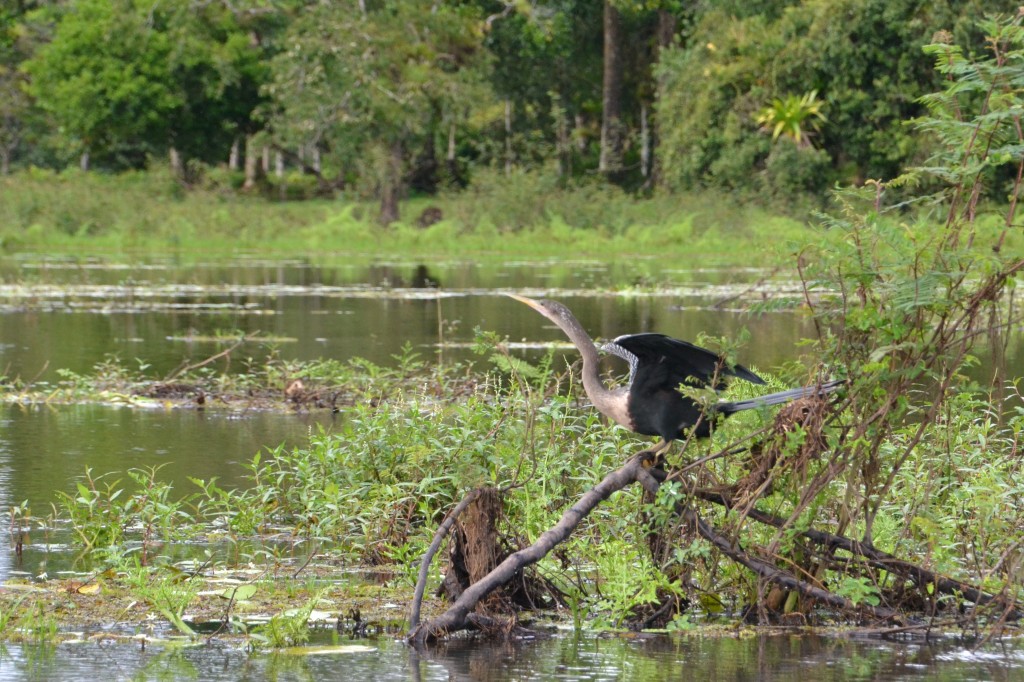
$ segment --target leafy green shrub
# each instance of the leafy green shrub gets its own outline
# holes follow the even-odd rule
[[[754,197],[758,192],[758,172],[766,167],[772,130],[762,131],[757,117],[777,99],[784,111],[787,96],[800,105],[795,93],[817,92],[828,116],[814,143],[826,152],[830,161],[823,182],[862,183],[865,179],[892,177],[930,153],[926,136],[902,123],[924,112],[919,97],[939,86],[940,80],[921,48],[940,30],[960,41],[976,34],[971,26],[982,12],[1016,12],[1016,4],[1002,0],[986,3],[913,0],[839,0],[827,2],[806,1],[774,4],[755,11],[717,3],[698,13],[685,43],[661,53],[658,68],[659,152],[664,181],[671,189],[694,189],[706,186],[739,191]]]
[[[776,203],[786,204],[808,197],[818,197],[825,196],[831,177],[831,160],[825,151],[811,147],[801,147],[786,140],[782,140],[774,144],[771,152],[765,160],[765,167],[763,175],[767,194]]]
[[[457,203],[458,211],[451,216],[465,227],[471,227],[485,217],[493,222],[499,233],[515,232],[528,228],[546,224],[548,220],[547,210],[553,197],[560,194],[560,181],[556,174],[550,170],[535,172],[517,169],[508,174],[498,169],[481,169],[474,174],[473,182],[466,192],[474,201]]]

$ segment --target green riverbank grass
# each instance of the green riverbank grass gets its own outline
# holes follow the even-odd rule
[[[402,220],[385,228],[375,223],[376,205],[349,197],[288,202],[242,195],[233,190],[183,188],[159,171],[111,176],[94,173],[32,171],[0,179],[0,246],[6,251],[90,254],[179,254],[184,258],[257,253],[263,256],[298,254],[336,255],[485,257],[489,256],[610,258],[631,255],[663,256],[703,265],[772,265],[788,259],[796,246],[812,237],[805,222],[749,206],[734,205],[727,197],[707,195],[669,196],[638,200],[612,188],[583,187],[572,190],[535,188],[527,176],[491,188],[491,193],[468,192],[432,198],[413,198],[402,204]],[[441,221],[422,227],[418,219],[428,210],[439,209]]]

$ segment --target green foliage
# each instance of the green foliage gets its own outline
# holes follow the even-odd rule
[[[230,145],[232,137],[246,128],[257,101],[256,89],[262,77],[259,57],[243,27],[227,9],[214,4],[195,12],[193,4],[179,0],[156,5],[132,0],[77,0],[72,7],[48,6],[31,16],[37,25],[52,25],[52,39],[25,61],[22,68],[31,77],[29,91],[39,106],[54,117],[67,154],[87,153],[113,167],[139,167],[148,154],[160,154],[172,146],[194,158],[214,159],[210,151]]]
[[[125,527],[130,521],[126,513],[126,508],[118,499],[123,493],[119,479],[101,486],[101,481],[93,477],[91,471],[87,469],[85,475],[85,481],[76,484],[77,495],[62,493],[62,503],[70,518],[72,525],[85,548],[104,547],[118,544],[123,539]]]
[[[314,202],[304,205],[277,203],[222,194],[214,188],[210,191],[195,191],[182,198],[180,184],[163,168],[151,171],[109,176],[72,170],[57,174],[39,169],[0,179],[0,239],[7,248],[30,245],[39,240],[57,248],[87,241],[96,245],[127,250],[142,247],[150,249],[185,249],[200,241],[206,243],[204,248],[229,252],[241,246],[278,241],[285,248],[290,242],[294,248],[294,231],[325,223],[328,215],[336,215],[335,207],[327,202]],[[365,232],[364,224],[349,217],[343,223],[348,232],[355,235]],[[337,222],[331,226],[338,231]]]
[[[448,194],[430,201],[418,199],[403,204],[404,215],[415,216],[426,207],[438,206],[446,219],[426,229],[400,221],[384,232],[372,222],[373,208],[356,201],[277,202],[198,189],[183,195],[168,171],[159,169],[113,177],[95,173],[34,171],[0,178],[0,247],[10,251],[44,249],[49,252],[107,251],[177,253],[187,259],[197,253],[228,255],[251,249],[284,255],[315,252],[328,258],[343,254],[387,252],[424,256],[447,254],[478,257],[494,253],[500,239],[501,253],[531,256],[558,256],[570,250],[582,256],[602,257],[608,253],[663,254],[685,243],[706,262],[749,265],[775,263],[785,254],[780,248],[804,240],[810,229],[800,221],[730,200],[720,193],[659,194],[642,201],[596,184],[559,188],[549,175],[540,178],[517,172],[510,177],[488,172],[487,190]],[[802,159],[814,150],[798,150],[784,141],[777,149],[789,148]],[[805,175],[809,182],[822,182],[822,176]],[[765,240],[780,247],[764,249]]]
[[[821,245],[803,251],[808,286],[820,294],[812,308],[819,322],[821,350],[851,382],[845,404],[849,424],[828,434],[831,458],[792,482],[815,480],[814,486],[795,485],[791,492],[791,520],[810,510],[839,520],[838,530],[847,529],[898,554],[924,555],[943,572],[957,575],[966,569],[964,547],[991,547],[990,562],[1006,550],[1005,530],[1019,522],[1016,506],[996,503],[1014,495],[1017,486],[1006,472],[1014,466],[1015,425],[1000,414],[1002,402],[992,402],[1007,386],[979,387],[966,373],[979,346],[989,339],[995,344],[1012,323],[1003,296],[1024,264],[1019,255],[1001,250],[1015,217],[1012,202],[1001,221],[979,220],[977,201],[993,170],[1006,169],[1005,175],[1018,178],[1024,165],[1024,147],[1014,113],[1024,104],[1014,83],[1020,79],[1023,48],[1019,16],[1010,20],[984,22],[991,53],[971,60],[946,43],[928,49],[953,76],[943,91],[926,98],[933,116],[921,123],[939,143],[933,162],[908,177],[838,194],[839,215],[824,218]],[[899,199],[891,207],[888,196],[909,181],[939,188],[931,198],[935,209],[932,217],[905,221]],[[874,573],[868,576],[846,575],[838,590],[856,602],[874,603],[886,581]],[[1015,584],[1012,570],[1002,570],[999,585]],[[1019,179],[1009,189],[1013,197],[1020,191]]]
[[[829,181],[832,174],[832,161],[826,151],[808,146],[802,146],[783,140],[773,146],[771,151],[764,161],[764,168],[761,178],[766,195],[772,198],[777,206],[798,205],[808,197],[824,196],[829,188]]]
[[[393,558],[409,553],[408,543],[414,542],[421,551],[429,529],[466,489],[482,485],[506,486],[537,468],[531,459],[542,455],[530,451],[542,446],[532,438],[556,438],[549,419],[566,419],[561,409],[533,418],[528,411],[537,406],[522,392],[498,390],[497,403],[486,386],[455,405],[440,406],[426,396],[407,395],[401,400],[355,407],[340,433],[314,435],[308,448],[274,452],[272,457],[256,457],[249,465],[252,486],[237,493],[235,508],[271,510],[265,522],[291,527],[296,533],[339,543],[341,548],[374,562]],[[544,434],[530,435],[542,423]],[[544,443],[545,453],[556,443]]]
[[[60,628],[60,624],[56,614],[42,601],[35,601],[27,599],[21,599],[11,603],[0,605],[0,639],[10,640],[23,639],[40,643],[48,643],[53,642]]]
[[[194,638],[196,633],[183,617],[186,611],[197,595],[202,586],[201,582],[179,572],[159,568],[153,569],[138,567],[128,575],[133,587],[133,592],[146,601],[182,634]]]
[[[881,602],[878,596],[878,589],[871,583],[869,578],[863,577],[857,578],[849,576],[843,578],[836,590],[837,593],[849,599],[854,605],[865,604],[876,606]]]
[[[836,194],[834,214],[822,216],[815,239],[798,253],[805,305],[819,331],[809,351],[824,367],[790,368],[793,375],[842,377],[850,381],[816,424],[809,412],[766,435],[767,413],[738,415],[722,424],[708,443],[690,443],[681,469],[650,505],[633,489],[616,495],[582,523],[577,534],[537,567],[553,584],[566,586],[576,626],[595,608],[603,625],[618,626],[636,610],[665,597],[693,597],[708,615],[765,597],[761,581],[678,521],[677,504],[688,504],[745,551],[863,606],[913,604],[922,611],[937,607],[936,588],[898,570],[896,565],[807,540],[810,529],[842,535],[997,593],[1020,597],[1019,534],[1021,520],[1020,445],[1024,419],[1019,383],[980,384],[969,373],[984,341],[997,347],[1017,322],[1007,295],[1023,270],[1015,206],[1024,174],[1024,144],[1016,115],[1023,109],[1024,32],[1019,17],[984,22],[989,52],[972,58],[946,41],[927,48],[948,80],[944,89],[923,99],[931,115],[920,123],[935,151],[925,166],[889,182],[874,181]],[[481,335],[478,344],[499,370],[476,373],[435,369],[406,351],[391,370],[368,363],[311,365],[310,373],[346,382],[361,396],[336,432],[314,434],[307,446],[253,456],[245,490],[225,490],[207,481],[180,506],[152,470],[128,473],[138,491],[90,472],[63,505],[84,547],[124,546],[130,533],[173,540],[191,518],[236,540],[281,531],[367,563],[390,564],[404,581],[443,517],[468,490],[484,484],[504,489],[503,532],[514,544],[526,544],[552,525],[565,506],[638,447],[638,440],[580,408],[574,377],[556,373],[549,359],[536,366],[512,360],[495,338]],[[693,217],[657,236],[636,225],[625,230],[642,241],[704,245],[717,239]],[[278,621],[264,636],[275,645],[301,637],[309,612]],[[981,196],[996,182],[1011,199],[1001,215],[986,218]],[[172,620],[188,593],[171,592],[157,600]],[[672,541],[658,556],[642,550],[653,529]],[[917,214],[906,212],[905,194],[921,186],[928,191]],[[268,384],[288,374],[275,363],[250,377]],[[735,494],[728,509],[712,505],[695,491]],[[113,361],[102,366],[104,376],[121,380],[129,372]],[[783,599],[782,612],[804,607],[795,593]],[[785,139],[773,148],[813,154]],[[760,523],[753,512],[772,514],[775,524]],[[572,235],[573,226],[561,225],[555,234]],[[758,387],[734,388],[744,398]],[[68,376],[78,386],[92,378]]]
[[[83,547],[88,550],[107,550],[112,556],[128,550],[124,545],[129,527],[139,531],[143,555],[151,542],[181,540],[198,531],[193,517],[183,509],[187,501],[173,498],[171,485],[158,480],[159,466],[146,469],[132,469],[127,472],[129,479],[135,484],[134,489],[122,484],[121,479],[114,479],[112,474],[93,475],[91,470],[87,468],[82,481],[76,483],[77,492],[73,494],[58,492],[61,498],[60,503]]]
[[[173,87],[170,55],[173,47],[167,35],[151,32],[142,13],[128,1],[112,2],[84,0],[76,4],[75,10],[59,17],[53,41],[38,51],[24,66],[32,80],[32,93],[41,107],[51,113],[82,152],[108,149],[119,143],[147,141],[167,136],[170,113],[184,104],[183,98]]]
[[[810,133],[819,129],[821,123],[828,120],[823,111],[823,103],[817,99],[817,91],[812,90],[802,96],[788,95],[783,99],[777,98],[757,115],[756,122],[771,131],[773,142],[781,136],[789,137],[800,147],[811,146]]]
[[[1016,11],[1013,3],[968,3],[872,0],[773,2],[773,12],[748,12],[717,4],[700,13],[686,44],[662,54],[659,67],[658,120],[664,135],[660,158],[668,187],[681,188],[708,186],[738,190],[747,195],[765,196],[762,171],[773,149],[757,125],[758,116],[780,134],[807,121],[817,103],[828,107],[828,118],[815,142],[831,159],[823,182],[861,182],[867,178],[891,177],[927,153],[921,134],[901,123],[923,112],[917,99],[940,83],[921,48],[942,28],[961,38],[981,11]],[[793,92],[820,93],[821,100],[803,102]],[[789,195],[808,189],[798,178],[796,183],[782,189]],[[779,196],[777,181],[769,196]]]
[[[478,18],[472,5],[441,4],[425,13],[421,4],[407,0],[389,0],[362,11],[356,2],[318,4],[301,13],[282,39],[287,47],[272,60],[272,76],[266,90],[272,101],[267,114],[275,137],[293,147],[326,149],[337,169],[357,168],[370,194],[396,196],[403,177],[403,149],[415,150],[427,145],[432,151],[435,137],[465,123],[470,112],[484,93],[485,62],[480,48]]]
[[[493,220],[500,231],[519,230],[537,217],[621,231],[628,216],[601,214],[601,202],[571,201],[605,193],[617,198],[619,189],[594,176],[600,145],[604,27],[602,5],[591,0],[543,4],[423,3],[408,1],[311,3],[71,0],[59,3],[20,3],[0,11],[0,168],[67,167],[86,154],[96,167],[119,170],[164,165],[172,149],[185,160],[170,181],[217,192],[255,191],[285,199],[314,199],[343,190],[361,199],[393,203],[410,190],[416,196],[477,186],[475,197],[495,190],[510,211]],[[932,140],[900,122],[923,113],[920,97],[939,82],[921,48],[939,31],[959,41],[978,38],[974,20],[984,12],[1017,10],[1010,0],[930,1],[766,0],[755,3],[617,2],[622,91],[619,100],[626,166],[618,181],[630,191],[717,189],[794,211],[822,203],[826,186],[892,176],[932,153]],[[529,208],[551,188],[582,181],[583,187],[555,210]],[[499,169],[511,175],[526,201],[505,201]],[[77,220],[72,212],[64,228],[70,232],[104,230],[105,223]],[[770,139],[790,136],[800,153]],[[803,148],[814,125],[815,154]],[[188,239],[190,224],[175,229],[177,239]],[[286,166],[279,174],[270,171],[277,155]]]
[[[194,593],[188,577],[163,565],[153,550],[157,542],[199,537],[227,539],[209,560],[224,561],[221,551],[255,557],[268,536],[280,534],[316,540],[322,551],[372,564],[390,565],[400,580],[409,582],[437,524],[466,491],[483,484],[505,488],[506,513],[501,526],[507,537],[529,541],[551,526],[561,514],[561,501],[577,497],[632,449],[623,430],[604,427],[594,413],[580,409],[572,379],[553,372],[550,360],[526,370],[520,365],[509,378],[501,374],[478,375],[467,386],[461,372],[424,379],[426,369],[413,355],[400,357],[401,371],[414,380],[395,391],[392,371],[364,363],[361,378],[367,395],[388,396],[381,401],[362,401],[347,412],[345,422],[333,433],[314,433],[307,447],[256,454],[246,465],[250,479],[243,489],[226,490],[214,481],[196,481],[197,492],[172,491],[156,470],[129,471],[127,477],[86,475],[75,495],[68,495],[60,507],[88,553],[124,567],[125,580],[180,631],[188,632],[181,617]],[[651,600],[651,586],[635,571],[634,561],[613,547],[637,544],[628,517],[637,504],[636,491],[620,495],[589,522],[570,550],[602,586],[595,594],[552,558],[544,561],[544,570],[562,585],[577,584],[581,609],[611,608],[615,614],[608,624],[618,623],[633,605]],[[288,613],[258,632],[259,645],[276,646],[295,641],[305,628],[305,617]],[[481,339],[482,353],[505,358],[492,340]],[[643,575],[657,577],[649,562]]]
[[[719,427],[708,462],[691,451],[681,481],[669,481],[647,513],[647,521],[667,537],[675,537],[676,505],[688,501],[685,491],[706,486],[716,492],[724,481],[732,481],[733,511],[700,505],[700,512],[747,551],[825,586],[859,606],[912,606],[919,609],[941,608],[935,587],[888,570],[857,555],[816,548],[801,534],[811,528],[844,535],[951,576],[985,586],[990,593],[1021,594],[1019,566],[1009,561],[1021,522],[1017,480],[1020,425],[1020,392],[1017,383],[980,385],[970,371],[988,342],[997,348],[1016,323],[1007,293],[1024,267],[1019,250],[1005,246],[1015,237],[1015,201],[1004,207],[1002,216],[982,215],[983,189],[1000,180],[1007,196],[1018,197],[1024,150],[1015,114],[1023,107],[1018,87],[1024,46],[1018,17],[984,23],[990,51],[983,57],[967,57],[946,42],[927,48],[950,78],[944,91],[926,97],[932,116],[920,122],[937,147],[928,165],[892,181],[836,193],[837,214],[822,217],[818,239],[800,250],[799,261],[808,294],[803,299],[819,330],[812,355],[826,359],[829,375],[849,378],[849,386],[820,423],[790,424],[740,458],[734,455],[763,421],[760,415],[739,415]],[[740,593],[750,603],[765,597],[761,583],[725,562],[700,539],[684,535],[660,568],[684,567],[693,587],[715,595]],[[919,214],[906,212],[906,193],[917,186],[928,189]],[[770,510],[778,525],[764,528],[746,518],[746,509]],[[776,606],[784,613],[807,606],[792,592]]]
[[[308,622],[311,615],[327,590],[323,590],[310,597],[302,607],[273,615],[266,625],[256,628],[249,636],[249,642],[256,648],[268,647],[273,648],[282,648],[301,645],[307,642],[309,638],[309,631]]]

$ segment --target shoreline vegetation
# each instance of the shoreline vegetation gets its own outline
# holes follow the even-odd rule
[[[400,256],[606,258],[610,255],[661,256],[682,248],[681,257],[706,264],[770,266],[791,258],[783,248],[806,242],[813,232],[806,221],[749,205],[733,204],[714,194],[675,195],[637,200],[611,188],[541,189],[533,176],[514,176],[502,190],[489,195],[457,194],[408,199],[403,213],[411,218],[383,227],[375,222],[369,202],[345,198],[290,201],[209,189],[185,189],[161,171],[105,176],[98,173],[31,171],[0,178],[0,248],[9,253],[25,251],[95,255],[136,254],[220,257],[249,253],[284,255],[317,253],[324,257],[352,254]]]
[[[493,336],[478,339],[482,367],[424,362],[410,352],[393,369],[356,362],[273,363],[234,380],[200,366],[159,381],[111,361],[88,376],[65,376],[61,387],[46,395],[26,393],[24,386],[2,385],[8,403],[97,402],[146,408],[176,405],[216,411],[235,396],[250,409],[341,409],[346,415],[339,432],[313,434],[307,447],[258,453],[247,464],[251,488],[225,491],[213,481],[194,481],[195,489],[173,489],[155,469],[85,473],[75,494],[65,495],[49,516],[22,507],[9,510],[9,535],[19,554],[30,541],[70,535],[83,554],[74,577],[14,576],[0,587],[0,640],[30,642],[119,641],[171,646],[217,638],[256,650],[294,647],[329,634],[333,641],[402,633],[418,561],[431,532],[466,489],[480,486],[504,489],[502,535],[507,543],[535,536],[572,500],[642,447],[638,439],[604,423],[583,403],[573,375],[554,372],[551,356],[534,366],[516,360]],[[997,528],[1014,527],[1014,509],[990,506],[990,500],[1016,491],[1013,451],[1020,416],[1004,424],[975,418],[986,399],[978,394],[957,398],[964,416],[955,427],[965,443],[983,439],[949,461],[944,454],[926,455],[899,479],[906,492],[941,459],[951,479],[964,481],[981,465],[988,480],[958,488],[958,509],[947,509],[949,526],[936,515],[943,506],[928,504],[933,523],[908,534],[900,520],[903,502],[895,497],[881,506],[871,552],[915,557],[952,585],[976,584],[995,595],[990,607],[964,604],[963,597],[919,585],[931,598],[907,602],[906,585],[889,577],[887,588],[850,577],[835,592],[853,604],[852,611],[833,610],[797,599],[769,622],[839,634],[867,625],[869,632],[912,634],[947,630],[969,636],[1018,633],[1006,616],[1013,609],[1014,579],[1003,582],[958,560],[962,520],[984,512],[992,530],[977,529],[979,542],[995,551]],[[698,633],[710,636],[743,636],[744,593],[757,585],[736,565],[730,569],[694,544],[672,559],[715,568],[717,587],[677,583],[643,547],[645,527],[659,528],[682,491],[670,480],[666,499],[645,500],[638,491],[625,489],[556,556],[536,567],[550,589],[518,620],[527,627]],[[772,415],[742,415],[722,426],[708,459],[772,427]],[[800,488],[809,462],[768,469],[773,487],[761,508],[775,509]],[[712,464],[715,478],[738,480],[737,493],[765,463],[753,450],[729,463]],[[880,624],[857,613],[897,598],[904,600],[899,623]],[[445,607],[434,576],[424,605],[425,619],[435,618]],[[770,542],[768,528],[746,528],[745,548]],[[689,606],[663,622],[649,620],[666,602]],[[731,526],[731,502],[710,517]],[[798,443],[795,458],[813,458]],[[686,449],[683,464],[701,456]]]
[[[800,253],[819,244],[829,231],[829,214],[811,210],[783,213],[749,203],[735,202],[717,192],[633,198],[614,191],[606,194],[599,188],[554,189],[542,198],[522,196],[511,179],[507,192],[476,196],[457,194],[407,199],[405,213],[412,216],[428,214],[438,221],[424,227],[413,218],[383,227],[374,222],[369,202],[340,197],[292,202],[238,193],[184,188],[162,170],[108,176],[71,170],[61,173],[33,171],[0,177],[0,254],[34,253],[55,257],[116,259],[171,258],[178,260],[298,256],[327,261],[354,257],[375,260],[436,257],[486,261],[511,257],[572,260],[668,259],[682,267],[763,268],[799,269]],[[1005,204],[980,203],[973,227],[981,244],[994,240],[1004,229]],[[877,217],[894,229],[905,224],[922,230],[942,219],[937,206]],[[1004,237],[1003,251],[1024,250],[1024,234],[1014,230]]]

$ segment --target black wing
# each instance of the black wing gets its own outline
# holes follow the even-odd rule
[[[676,389],[680,384],[707,386],[717,373],[719,380],[714,388],[721,388],[723,377],[730,376],[739,378],[758,384],[765,384],[764,380],[741,365],[728,366],[720,355],[699,346],[661,334],[645,333],[620,336],[605,346],[605,350],[624,358],[630,363],[631,382],[635,387]]]

